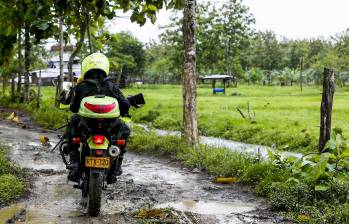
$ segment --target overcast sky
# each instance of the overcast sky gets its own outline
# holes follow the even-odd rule
[[[243,0],[244,4],[250,7],[250,11],[255,17],[256,21],[255,28],[258,30],[274,30],[279,37],[296,38],[328,37],[349,28],[349,0]],[[152,39],[158,40],[158,36],[161,32],[157,26],[164,25],[169,23],[170,12],[164,10],[159,13],[157,22],[154,25],[149,22],[142,27],[136,24],[131,23],[128,19],[123,18],[114,20],[110,25],[110,31],[115,32],[127,30],[133,33],[139,39],[145,43]],[[215,2],[222,2],[226,0],[215,1],[211,0]],[[206,0],[197,0],[201,2]]]

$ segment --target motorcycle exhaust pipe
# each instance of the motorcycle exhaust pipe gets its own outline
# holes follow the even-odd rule
[[[113,145],[109,147],[108,151],[110,156],[113,157],[118,157],[120,155],[121,151],[119,147],[114,145]]]

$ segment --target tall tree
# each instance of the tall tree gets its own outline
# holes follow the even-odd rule
[[[17,43],[18,53],[17,60],[18,58],[18,79],[17,92],[20,93],[21,91],[22,81],[22,77],[24,73],[23,71],[23,67],[22,62],[23,62],[22,47],[22,27],[19,27],[18,30],[18,39]]]
[[[126,32],[120,32],[110,36],[109,40],[105,41],[106,50],[105,51],[111,62],[112,68],[114,72],[118,73],[118,84],[121,84],[121,87],[124,87],[126,80],[132,77],[135,78],[141,78],[143,77],[145,62],[145,53],[143,48],[143,44],[138,40],[131,34]]]
[[[250,13],[248,8],[239,1],[231,1],[218,8],[210,2],[197,5],[196,19],[197,59],[197,71],[199,74],[218,73],[223,73],[239,77],[241,77],[243,72],[240,63],[240,51],[244,49],[248,44],[248,36],[252,31],[251,24],[255,21]],[[179,52],[183,51],[181,23],[180,18],[174,16],[171,23],[164,27],[164,31],[161,35],[161,44],[169,46]],[[181,66],[182,63],[177,62],[179,57],[173,57],[169,53],[167,57],[173,65]]]
[[[23,18],[25,34],[24,35],[24,48],[25,52],[24,56],[25,72],[25,82],[23,96],[24,102],[28,102],[29,98],[30,78],[30,66],[31,62],[30,59],[32,44],[38,44],[42,39],[46,39],[53,36],[55,34],[59,33],[57,25],[57,19],[56,15],[52,10],[53,0],[31,0],[29,1],[23,1],[23,10],[21,13],[25,14]]]
[[[195,146],[199,141],[197,120],[196,105],[196,59],[195,26],[195,18],[196,0],[186,0],[183,15],[183,23],[182,30],[183,34],[184,50],[183,77],[182,90],[183,88],[183,118],[184,136],[188,144]]]
[[[249,36],[252,32],[250,25],[255,22],[254,18],[249,12],[249,8],[243,5],[241,0],[228,1],[228,2],[224,4],[220,10],[220,16],[216,19],[218,20],[217,24],[219,24],[216,30],[216,32],[222,33],[219,39],[222,43],[224,55],[223,61],[226,72],[228,75],[233,77],[233,81],[237,84],[237,78],[233,71],[237,72],[240,68],[236,67],[236,65],[240,67],[240,63],[233,63],[239,55],[239,50],[247,46],[249,42],[247,41]]]
[[[30,53],[31,49],[30,34],[30,25],[28,21],[26,21],[24,27],[25,30],[24,39],[25,50],[24,55],[25,61],[24,66],[25,70],[24,77],[24,85],[23,98],[24,102],[28,102],[29,100],[29,96],[30,78]]]

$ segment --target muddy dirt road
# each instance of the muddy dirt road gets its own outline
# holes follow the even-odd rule
[[[135,212],[141,209],[172,207],[175,211],[171,212],[178,221],[164,220],[158,223],[200,223],[207,224],[220,223],[224,224],[247,223],[286,223],[282,218],[270,212],[264,200],[256,198],[243,187],[236,185],[219,185],[211,183],[212,177],[202,173],[187,170],[170,161],[128,153],[123,167],[124,173],[119,179],[118,183],[110,186],[103,192],[101,216],[94,218],[87,217],[85,209],[81,204],[80,191],[72,188],[72,183],[67,183],[65,168],[59,157],[58,152],[52,153],[50,147],[42,146],[39,141],[39,135],[44,134],[50,138],[52,145],[57,141],[56,133],[36,128],[24,129],[7,121],[0,121],[0,141],[8,143],[11,147],[10,157],[23,167],[29,168],[33,174],[34,185],[30,192],[29,197],[13,205],[0,210],[0,223],[5,223],[7,219],[17,213],[17,223],[28,223],[33,224],[46,223],[147,223],[133,217]]]

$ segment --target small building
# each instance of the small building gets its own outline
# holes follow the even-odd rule
[[[52,56],[48,61],[48,68],[39,70],[32,71],[31,73],[33,82],[36,83],[37,79],[39,76],[40,70],[41,72],[41,79],[42,85],[54,85],[60,73],[59,64],[60,63],[59,56]],[[76,57],[75,57],[72,68],[73,70],[73,75],[76,79],[80,76],[81,70],[80,58]],[[65,78],[67,78],[68,72],[68,65],[70,54],[64,52],[63,57],[63,71]]]
[[[225,94],[226,87],[226,83],[234,78],[232,76],[217,74],[211,74],[213,75],[208,75],[199,77],[202,83],[205,83],[207,80],[212,82],[212,90],[213,94],[219,93],[220,92],[224,94]],[[219,80],[217,81],[221,80],[222,82],[222,87],[217,88],[216,85],[216,81]]]
[[[60,65],[59,51],[59,47],[58,48],[57,45],[51,47],[51,52],[53,56],[47,60],[47,68],[38,70],[31,71],[30,82],[31,83],[36,84],[39,77],[40,71],[41,73],[41,81],[42,85],[46,86],[55,85],[58,79],[58,77],[60,73],[59,65]],[[73,46],[65,46],[64,48],[63,59],[63,67],[64,79],[67,79],[68,71],[68,64],[70,56],[73,50]],[[80,59],[79,57],[75,57],[73,63],[72,69],[74,78],[76,79],[80,76],[81,70],[81,66]],[[24,82],[24,76],[21,81]],[[14,81],[18,82],[18,78]]]

